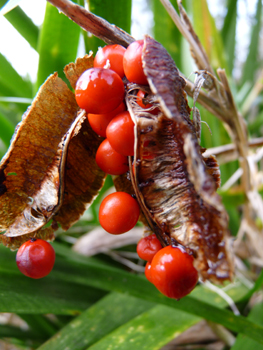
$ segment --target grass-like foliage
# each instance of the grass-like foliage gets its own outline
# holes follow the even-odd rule
[[[195,348],[205,349],[216,344],[221,349],[263,349],[263,314],[262,291],[263,275],[261,271],[263,264],[263,172],[262,161],[263,83],[262,50],[259,45],[262,40],[262,0],[257,0],[253,16],[249,19],[251,26],[247,51],[241,55],[237,32],[239,7],[245,2],[241,0],[230,0],[226,1],[219,21],[210,14],[207,0],[193,0],[180,2],[163,0],[145,0],[145,4],[151,12],[154,20],[151,35],[164,46],[173,58],[180,72],[186,79],[186,90],[190,105],[199,108],[202,122],[201,145],[207,149],[208,154],[215,154],[220,165],[222,186],[218,191],[229,216],[229,227],[233,240],[236,271],[234,281],[219,289],[208,283],[199,284],[190,295],[178,301],[164,297],[144,278],[142,262],[136,254],[136,246],[143,229],[139,226],[125,236],[116,238],[105,234],[98,222],[98,209],[105,193],[111,191],[113,184],[112,178],[108,176],[97,198],[79,221],[66,232],[59,229],[56,233],[56,240],[53,244],[57,256],[54,269],[49,276],[41,280],[32,280],[20,274],[15,263],[15,253],[0,245],[0,313],[11,313],[0,318],[0,348],[11,349],[82,350],[87,349],[146,350],[173,349],[165,345],[172,341],[180,345],[180,336]],[[81,26],[80,15],[76,12],[74,22],[67,17],[73,15],[70,8],[63,8],[64,0],[54,0],[47,2],[44,20],[40,27],[36,26],[18,5],[19,1],[10,1],[11,10],[6,7],[6,18],[40,56],[36,82],[20,76],[0,51],[0,157],[5,154],[16,126],[40,87],[49,75],[55,72],[68,84],[63,71],[64,66],[76,60],[80,43],[85,46],[86,52],[96,52],[98,46],[105,46],[101,35],[95,36],[87,33],[89,22]],[[132,0],[89,0],[89,10],[107,21],[95,22],[100,26],[105,25],[105,35],[127,43],[130,39],[131,25]],[[184,339],[184,332],[206,320],[208,324],[197,338],[189,333]],[[115,25],[124,30],[121,35],[115,27],[106,27],[108,22]],[[84,0],[76,0],[77,5],[84,6]],[[6,0],[0,0],[0,6],[6,5]],[[210,329],[216,334],[211,337]],[[21,61],[28,58],[21,56]]]

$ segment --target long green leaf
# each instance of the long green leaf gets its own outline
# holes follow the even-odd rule
[[[224,20],[224,24],[221,31],[222,39],[224,45],[229,71],[231,74],[234,66],[235,52],[236,33],[237,15],[237,4],[238,0],[228,0],[227,7],[227,13]]]
[[[184,59],[181,54],[182,36],[172,20],[167,12],[159,0],[152,0],[152,5],[154,17],[154,25],[153,29],[154,33],[154,38],[162,44],[167,50],[173,58],[177,66],[181,71],[182,67],[182,60]],[[176,0],[170,1],[176,9],[177,8],[177,4]]]
[[[32,331],[40,336],[45,337],[45,340],[52,336],[56,333],[57,329],[53,323],[46,317],[44,315],[30,314],[21,314],[17,315],[20,316],[27,324]]]
[[[262,26],[262,1],[258,0],[257,5],[256,13],[254,19],[254,24],[252,27],[250,43],[249,50],[246,61],[243,68],[243,72],[241,82],[242,86],[245,82],[254,82],[255,78],[255,75],[259,67],[260,64],[262,68],[261,62],[259,60],[259,53],[260,47],[259,43],[261,30]]]
[[[214,19],[210,14],[206,0],[200,0],[198,1],[192,0],[192,4],[193,18],[194,28],[201,42],[205,49],[211,63],[213,67],[221,67],[227,69],[226,62],[224,55],[222,40],[221,36],[216,27]]]
[[[237,339],[231,350],[241,350],[239,349],[246,350],[263,350],[263,344],[251,339],[248,337],[244,335],[240,334],[241,335],[238,335]],[[254,322],[263,326],[263,304],[262,302],[260,303],[255,305],[250,313],[248,317],[249,320],[254,321]]]
[[[22,340],[31,341],[29,342],[36,341],[39,343],[43,342],[46,339],[44,335],[40,335],[31,330],[22,330],[21,328],[12,326],[4,325],[0,325],[0,338],[3,339],[10,338],[14,338]]]
[[[67,281],[58,279],[52,273],[44,279],[36,280],[31,279],[22,275],[16,267],[15,258],[15,253],[0,245],[0,312],[9,312],[31,314],[37,314],[52,313],[64,315],[74,315],[84,310],[100,298],[105,295],[105,292],[76,283],[70,281],[70,277]]]
[[[5,17],[12,25],[24,38],[35,50],[37,50],[37,46],[39,30],[38,28],[33,22],[25,13],[20,7],[16,7],[11,11],[6,14]],[[0,7],[4,5],[6,1],[7,0],[0,0]]]
[[[0,15],[4,15],[10,11],[17,6],[18,6],[21,1],[22,0],[11,0],[7,1],[5,0],[4,3],[4,7],[1,3],[1,6],[3,6],[0,11]]]
[[[12,96],[25,97],[31,98],[32,96],[32,83],[22,78],[16,71],[12,66],[8,60],[0,53],[0,68],[1,66],[0,75],[0,88],[2,84],[4,88],[6,87],[12,94]]]
[[[131,319],[145,311],[153,307],[153,304],[127,295],[115,293],[111,293],[78,316],[71,322],[39,348],[39,350],[62,350],[66,349],[71,350],[81,350],[93,344],[103,337]]]
[[[131,28],[131,16],[132,0],[89,0],[88,2],[89,6],[89,10],[93,13],[105,19],[109,22],[119,27],[130,34]],[[87,52],[92,51],[96,53],[99,46],[104,46],[105,44],[103,41],[92,35],[88,34],[84,31],[84,38],[86,50]]]
[[[107,265],[103,266],[89,259],[81,261],[81,257],[76,257],[76,261],[72,260],[63,262],[54,273],[57,275],[57,279],[66,279],[70,278],[77,283],[82,283],[96,288],[100,288],[109,291],[115,291],[121,293],[127,293],[133,296],[172,307],[176,309],[190,313],[222,325],[233,331],[242,333],[263,344],[263,340],[262,336],[263,328],[241,316],[235,316],[232,312],[218,308],[215,300],[214,305],[208,304],[204,301],[198,300],[191,296],[187,296],[179,301],[172,300],[162,295],[151,285],[144,278],[127,273],[118,269],[112,268]],[[69,257],[73,258],[75,255],[71,252]],[[66,252],[60,249],[60,253],[65,254]],[[63,271],[68,271],[66,276]]]
[[[4,312],[37,313],[51,312],[61,314],[74,314],[75,311],[83,310],[85,305],[87,306],[88,302],[94,302],[95,299],[102,296],[98,290],[111,291],[128,294],[141,299],[171,307],[223,325],[233,331],[244,334],[258,342],[263,343],[262,334],[263,328],[241,316],[235,316],[229,311],[220,309],[217,305],[221,298],[216,296],[213,303],[208,303],[204,301],[207,297],[203,290],[203,300],[197,299],[192,296],[186,297],[179,301],[172,300],[160,294],[145,278],[128,273],[91,258],[87,259],[80,256],[59,244],[54,244],[57,254],[57,260],[55,268],[49,276],[41,280],[31,280],[19,274],[15,269],[15,262],[10,263],[10,256],[6,249],[1,249],[0,288],[1,292],[0,305],[0,310]],[[78,291],[78,298],[76,299],[76,291]],[[4,257],[9,255],[9,260]]]
[[[175,310],[166,306],[158,305],[145,312],[113,332],[92,346],[87,348],[87,350],[132,350],[136,349],[145,350],[159,350],[164,345],[170,341],[200,320],[199,318],[181,311]]]
[[[38,69],[36,89],[43,83],[50,74],[57,72],[61,78],[66,80],[63,70],[64,66],[76,59],[80,33],[80,27],[70,20],[63,14],[59,13],[57,9],[49,3],[47,3],[45,17],[40,34],[38,51],[39,53],[39,64]]]
[[[0,137],[6,146],[7,147],[9,147],[10,141],[11,138],[14,132],[14,126],[0,111],[0,126],[1,124],[0,131]]]

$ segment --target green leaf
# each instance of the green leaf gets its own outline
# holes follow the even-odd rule
[[[263,350],[263,344],[251,339],[247,336],[239,334],[237,338],[235,343],[231,349],[232,350],[241,350],[239,349],[246,350]],[[262,326],[263,326],[263,304],[262,302],[260,303],[255,305],[252,309],[248,317],[248,319]]]
[[[241,85],[242,85],[246,82],[254,82],[255,78],[255,76],[260,65],[262,68],[262,65],[260,61],[259,62],[260,38],[262,20],[261,16],[262,12],[262,1],[258,0],[257,5],[256,13],[254,19],[254,24],[252,27],[250,42],[249,50],[246,61],[243,68],[243,72],[241,81]]]
[[[66,249],[57,246],[57,253],[69,258],[70,256],[70,261],[63,261],[56,271],[57,279],[69,279],[78,283],[109,291],[113,291],[121,293],[125,293],[142,299],[161,304],[204,318],[213,322],[218,323],[228,328],[233,331],[242,333],[263,344],[263,340],[262,336],[263,328],[241,316],[235,316],[232,312],[218,308],[217,306],[218,295],[214,300],[214,304],[209,304],[202,300],[198,300],[191,296],[187,296],[179,301],[167,298],[159,293],[154,286],[149,283],[146,279],[140,276],[133,275],[112,267],[97,262],[93,259],[84,259],[75,255],[71,252],[66,253]],[[68,271],[66,275],[64,271]]]
[[[1,124],[0,131],[0,137],[6,146],[7,147],[9,147],[10,141],[11,138],[14,132],[14,126],[0,111],[0,126]]]
[[[63,72],[64,66],[71,62],[75,61],[79,42],[80,32],[80,27],[78,26],[64,15],[57,10],[54,6],[47,2],[45,17],[40,34],[38,51],[39,53],[39,64],[38,69],[36,89],[44,82],[49,75],[58,72],[58,75],[68,83]]]
[[[19,315],[27,324],[32,331],[40,337],[45,337],[45,340],[52,336],[56,333],[57,329],[54,325],[48,318],[43,315],[25,314],[19,314]]]
[[[224,53],[223,45],[221,36],[216,27],[214,19],[210,14],[206,0],[200,0],[198,1],[192,0],[192,8],[194,28],[207,54],[212,66],[217,68],[219,67],[227,69]]]
[[[5,325],[0,325],[0,338],[3,339],[10,338],[14,338],[22,340],[31,341],[38,341],[38,343],[45,341],[45,337],[42,335],[36,334],[34,331],[30,330],[23,330],[17,327]]]
[[[145,312],[124,325],[113,332],[103,339],[87,349],[92,350],[98,350],[102,349],[107,350],[132,350],[136,349],[145,350],[159,350],[164,345],[200,320],[199,318],[188,314],[182,311],[175,310],[166,306],[158,305]]]
[[[245,300],[249,300],[253,295],[255,292],[260,291],[258,290],[262,287],[263,283],[263,269],[262,269],[255,283],[253,288],[251,288],[241,301]]]
[[[224,24],[221,33],[224,46],[229,70],[231,74],[234,66],[234,65],[236,41],[235,42],[236,37],[236,33],[237,13],[237,1],[239,0],[228,0],[227,7],[227,13],[224,20]]]
[[[12,66],[8,60],[0,53],[0,68],[1,66],[0,75],[0,93],[2,89],[1,86],[3,86],[3,89],[7,88],[7,90],[11,92],[12,96],[11,97],[15,96],[20,97],[26,97],[31,98],[32,96],[32,85],[29,81],[22,78],[16,71]]]
[[[153,307],[153,304],[127,295],[115,293],[111,293],[99,301],[80,315],[67,325],[53,337],[40,347],[39,350],[63,350],[67,348],[69,350],[81,350],[93,344],[115,329],[141,313]]]
[[[9,312],[31,314],[38,314],[51,313],[65,315],[74,315],[84,310],[100,298],[106,294],[100,290],[81,285],[77,283],[71,282],[70,278],[66,280],[60,280],[52,273],[44,279],[34,280],[27,277],[21,274],[16,266],[15,259],[15,253],[0,245],[0,308],[1,312]]]
[[[38,28],[33,22],[25,13],[20,7],[16,7],[11,11],[5,14],[5,17],[13,26],[35,50],[37,50],[37,46],[39,30]],[[4,6],[2,5],[7,1],[5,0],[0,0],[0,6]]]
[[[181,71],[182,67],[182,60],[184,59],[181,54],[182,36],[169,15],[159,0],[152,0],[152,5],[154,17],[154,24],[153,30],[154,34],[154,38],[164,46],[167,50],[174,60],[177,66]],[[178,8],[176,0],[171,1],[171,2],[175,8]]]
[[[132,0],[89,0],[88,5],[89,3],[89,10],[93,13],[103,18],[109,22],[117,26],[130,34],[131,28],[131,12]],[[84,31],[84,38],[86,50],[88,53],[91,49],[95,54],[100,46],[104,46],[105,44],[103,41],[92,35],[88,34]]]
[[[10,0],[8,1],[4,1],[5,5],[1,8],[0,12],[0,16],[3,15],[4,15],[10,11],[17,6],[18,6],[21,1],[22,0]],[[1,5],[2,7],[2,4]]]

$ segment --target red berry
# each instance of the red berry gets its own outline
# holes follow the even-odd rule
[[[99,213],[99,221],[102,227],[108,232],[112,234],[121,234],[126,232],[133,228],[136,224],[139,218],[140,212],[140,208],[136,200],[130,195],[124,192],[116,192],[107,196],[102,202],[100,206]]]
[[[155,234],[153,234],[143,238],[138,242],[137,247],[137,253],[140,258],[149,262],[151,262],[155,254],[161,249],[162,249],[162,246]]]
[[[54,265],[55,261],[55,252],[52,246],[47,242],[41,239],[31,239],[22,245],[17,252],[16,257],[16,262],[19,270],[25,275],[32,278],[37,279],[44,277],[50,273]]]
[[[104,114],[88,114],[88,118],[91,128],[99,135],[103,137],[106,137],[106,129],[110,121],[118,114],[125,111],[126,107],[124,103],[122,102],[118,107],[111,112]]]
[[[144,44],[144,40],[137,40],[139,41],[135,41],[129,45],[124,54],[123,59],[123,64],[124,72],[127,78],[130,82],[132,82],[143,85],[148,85],[148,82],[143,70],[142,61],[142,52]]]
[[[107,61],[109,62],[110,66],[109,68],[114,71],[122,78],[124,77],[123,62],[123,56],[126,49],[123,46],[116,44],[113,45],[108,45],[102,48],[101,49],[100,47],[95,56],[94,63],[94,67],[96,67],[103,68],[106,64],[107,66]]]
[[[198,274],[196,270],[193,265],[193,257],[188,254],[177,247],[168,246],[158,251],[154,257],[151,263],[151,276],[152,282],[159,291],[165,295],[171,298],[179,299],[185,296],[191,292],[194,288],[198,280]]]
[[[128,162],[128,158],[116,152],[112,147],[107,139],[105,139],[100,145],[97,151],[96,156],[96,162],[99,167],[106,173],[112,175],[120,175],[126,173],[129,169]]]
[[[118,74],[113,71],[109,69],[99,68],[90,68],[83,73],[78,80],[76,84],[75,91],[75,95],[77,103],[81,109],[85,109],[89,113],[98,114],[107,113],[112,111],[117,108],[124,98],[125,90],[122,80]]]
[[[148,263],[146,264],[144,274],[145,272],[145,277],[146,277],[148,281],[152,283],[152,277],[151,264],[150,262],[146,262]]]
[[[141,90],[140,89],[137,93],[137,103],[140,107],[144,109],[148,109],[152,107],[152,104],[150,103],[145,103],[145,99],[147,98],[148,94],[145,92]],[[157,108],[155,108],[151,110],[150,109],[150,113],[154,115],[157,115],[159,113],[159,109]]]
[[[137,93],[137,101],[138,105],[145,109],[148,108],[152,107],[152,104],[148,103],[145,103],[144,99],[147,97],[147,93],[143,92],[145,91],[139,90]]]
[[[126,111],[119,114],[112,119],[107,128],[106,131],[107,138],[115,151],[123,155],[128,156],[132,156],[134,153],[134,124],[128,111]]]
[[[154,154],[152,149],[151,146],[151,141],[149,140],[145,140],[143,143],[141,158],[147,160],[152,160],[156,158],[156,154]]]

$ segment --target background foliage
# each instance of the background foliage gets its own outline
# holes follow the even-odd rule
[[[111,254],[98,254],[92,257],[84,257],[72,251],[72,244],[77,242],[81,235],[98,227],[97,212],[101,197],[113,184],[109,176],[100,195],[78,223],[67,233],[59,232],[54,246],[57,258],[53,272],[43,280],[31,280],[20,274],[15,265],[15,253],[4,247],[0,247],[0,312],[13,313],[3,318],[0,328],[0,336],[6,347],[14,345],[22,349],[66,349],[70,350],[99,349],[160,349],[173,339],[203,319],[207,320],[218,336],[210,342],[216,341],[222,348],[241,349],[263,349],[262,287],[263,275],[260,271],[262,260],[257,263],[249,261],[249,243],[244,246],[246,252],[237,257],[238,263],[236,281],[223,289],[237,303],[241,316],[235,316],[224,299],[204,285],[199,285],[191,295],[179,301],[170,300],[161,295],[146,280],[141,272],[140,263],[135,253],[135,243],[115,250],[114,256],[121,257],[121,251],[129,252],[130,261],[129,268],[113,259]],[[60,77],[64,78],[63,67],[77,58],[80,41],[85,44],[86,53],[104,44],[96,38],[88,35],[51,5],[47,2],[44,23],[38,28],[18,6],[4,16],[39,54],[38,72],[36,81],[20,76],[0,51],[0,157],[6,152],[15,127],[39,87],[50,73],[58,71]],[[214,69],[221,67],[226,69],[236,103],[246,120],[250,137],[255,138],[262,136],[263,107],[262,102],[262,52],[259,45],[262,40],[262,0],[257,0],[254,14],[249,20],[251,24],[250,39],[248,49],[240,55],[240,43],[237,39],[238,9],[243,0],[228,0],[221,4],[221,15],[212,17],[206,0],[187,0],[184,4]],[[152,35],[165,46],[174,59],[179,69],[186,77],[195,70],[187,44],[158,0],[145,0],[145,6],[153,15]],[[132,0],[89,0],[91,11],[131,33]],[[209,124],[209,128],[203,123],[201,145],[208,148],[224,145],[231,141],[222,123],[200,105],[201,119]],[[221,189],[221,194],[229,214],[231,234],[236,236],[240,227],[241,215],[240,207],[244,200],[242,192],[238,192],[238,185],[235,191]],[[238,168],[237,161],[221,164],[222,184],[226,182]],[[5,4],[6,0],[0,0],[0,7]],[[84,5],[84,0],[78,0],[79,5]],[[172,0],[173,5],[177,7],[176,1]],[[199,345],[203,349],[208,345]],[[135,263],[140,268],[133,268]]]

